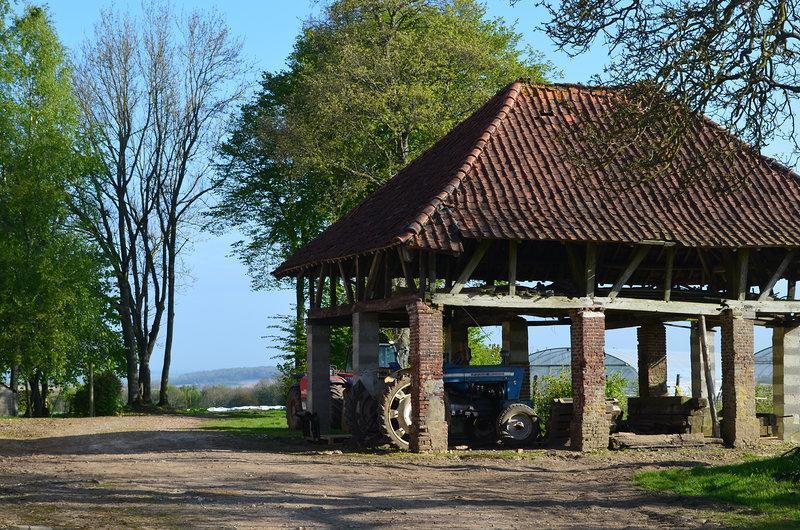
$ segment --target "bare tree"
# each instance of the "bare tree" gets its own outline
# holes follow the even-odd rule
[[[180,253],[195,232],[190,220],[214,185],[208,175],[210,154],[230,106],[242,94],[240,43],[231,37],[225,21],[215,12],[175,15],[166,4],[147,4],[141,19],[105,10],[91,40],[84,46],[76,77],[86,128],[98,158],[92,189],[78,195],[75,209],[81,213],[87,230],[96,238],[115,270],[127,357],[129,403],[151,403],[150,358],[159,341],[165,314],[164,362],[159,403],[165,405],[174,331],[176,274]]]

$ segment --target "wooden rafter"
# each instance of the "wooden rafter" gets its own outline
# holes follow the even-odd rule
[[[737,252],[736,261],[735,278],[735,294],[737,300],[741,301],[746,299],[748,288],[748,283],[747,278],[749,259],[749,249],[743,248]]]
[[[626,268],[618,278],[612,287],[609,296],[612,300],[617,297],[621,289],[630,278],[635,271],[646,256],[650,249],[650,246],[642,245],[637,248]]]
[[[319,272],[316,289],[316,294],[315,307],[321,307],[322,303],[323,291],[325,276],[325,264],[320,264],[319,268]]]
[[[432,251],[428,251],[427,283],[429,292],[433,293],[436,289],[436,280],[437,276],[436,265],[436,254]]]
[[[482,259],[491,244],[491,240],[482,240],[478,245],[475,251],[457,279],[450,291],[451,294],[458,294],[463,288],[465,284],[470,278],[472,274]]]
[[[587,243],[586,248],[586,258],[584,266],[584,291],[582,294],[589,297],[594,296],[597,279],[596,277],[597,269],[597,246],[593,243]]]
[[[372,296],[380,269],[382,254],[381,252],[376,252],[373,256],[372,262],[370,268],[366,282],[366,285],[364,295],[365,299],[371,298]]]
[[[329,307],[336,307],[338,304],[338,294],[337,290],[338,286],[337,276],[337,272],[332,263],[331,264],[328,271],[330,271],[329,278]]]
[[[411,269],[410,264],[412,260],[409,259],[408,252],[402,246],[398,246],[398,253],[401,266],[406,283],[406,287],[416,291],[416,284]]]
[[[761,290],[757,301],[762,301],[767,300],[776,284],[784,274],[789,265],[796,255],[796,249],[790,249],[787,253],[767,283]]]

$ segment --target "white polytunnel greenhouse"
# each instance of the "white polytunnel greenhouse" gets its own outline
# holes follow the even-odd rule
[[[543,376],[557,376],[563,372],[570,373],[571,359],[571,347],[561,347],[542,350],[529,354],[531,378],[536,377],[541,383]],[[628,382],[628,393],[632,395],[636,393],[638,385],[638,372],[634,367],[617,357],[606,353],[604,360],[606,377],[613,373],[617,373]]]
[[[756,383],[760,385],[773,385],[773,356],[772,347],[768,347],[755,353],[755,365]]]

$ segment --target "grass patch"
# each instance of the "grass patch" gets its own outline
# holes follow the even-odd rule
[[[238,435],[255,436],[267,436],[273,438],[287,440],[299,440],[303,437],[301,432],[288,429],[284,410],[270,410],[268,411],[237,411],[226,413],[213,414],[213,420],[205,424],[202,428],[206,430],[220,431]]]
[[[755,456],[748,456],[745,462],[732,465],[678,469],[638,473],[633,479],[646,489],[657,491],[671,491],[681,495],[707,498],[743,506],[752,509],[753,513],[731,514],[730,524],[748,526],[757,524],[762,527],[790,528],[800,528],[800,483],[796,479],[800,474],[800,452],[791,457],[760,458]],[[793,471],[795,479],[788,477]]]

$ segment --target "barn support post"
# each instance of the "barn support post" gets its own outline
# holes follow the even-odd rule
[[[528,326],[526,320],[521,318],[513,320],[505,321],[502,324],[502,349],[508,355],[508,365],[523,367],[524,371],[524,376],[520,395],[520,399],[526,400],[530,399],[531,393],[529,352],[528,339]]]
[[[691,323],[690,338],[691,391],[691,397],[701,399],[709,399],[708,389],[702,352],[701,331],[701,326],[698,320]],[[706,335],[706,343],[708,350],[709,372],[716,378],[715,345],[716,331],[708,327],[705,331]],[[710,408],[707,408],[703,419],[703,432],[707,435],[712,435],[713,428]],[[713,385],[716,387],[716,380]]]
[[[447,451],[448,428],[445,418],[442,339],[443,329],[442,313],[420,300],[407,305],[410,324],[411,373],[412,377],[412,421],[410,437],[410,450],[414,452],[430,452]]]
[[[605,328],[605,317],[603,312],[591,309],[571,311],[571,362],[573,405],[573,413],[570,428],[571,449],[579,451],[586,451],[607,448],[609,441],[609,426],[606,414],[604,360]]]
[[[378,314],[358,312],[352,315],[352,367],[355,376],[374,397],[377,381],[377,376],[379,364],[379,335]]]
[[[723,415],[721,432],[724,444],[729,447],[749,447],[755,445],[759,436],[759,428],[756,416],[755,397],[755,358],[754,353],[753,320],[746,318],[738,311],[728,309],[723,311],[721,319],[722,337],[722,393]]]
[[[667,395],[667,362],[666,329],[663,323],[649,323],[641,326],[637,329],[638,351],[639,397],[659,397]]]
[[[468,340],[468,327],[466,323],[460,320],[453,319],[444,329],[445,352],[450,363],[460,365],[468,365],[470,361],[470,356]]]
[[[307,402],[309,412],[316,414],[319,422],[319,434],[329,434],[331,426],[330,403],[330,326],[307,322],[307,369],[308,379]]]
[[[795,443],[800,442],[800,327],[777,327],[773,329],[773,407],[777,422],[777,435],[779,439]]]

